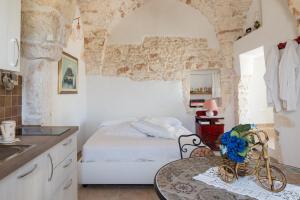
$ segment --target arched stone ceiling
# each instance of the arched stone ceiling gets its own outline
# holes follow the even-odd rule
[[[119,45],[137,44],[138,45],[142,44],[146,36],[165,37],[196,38],[203,38],[207,39],[208,45],[210,48],[219,49],[219,43],[216,36],[214,27],[202,13],[190,6],[188,6],[177,0],[150,0],[141,7],[119,21],[111,30],[107,39],[107,46],[114,44]]]
[[[78,0],[78,2],[85,27],[85,29],[90,30],[96,27],[100,29],[110,30],[113,25],[128,14],[143,4],[143,0],[120,0],[116,1],[108,0]]]
[[[101,74],[101,66],[103,62],[103,58],[106,45],[106,39],[112,27],[124,17],[144,4],[144,0],[122,0],[118,1],[104,0],[78,0],[79,5],[84,26],[85,40],[85,58],[88,74]],[[198,10],[207,17],[211,24],[215,27],[216,33],[224,58],[224,65],[230,68],[232,67],[232,63],[233,43],[236,39],[243,31],[246,15],[253,0],[178,0]]]
[[[84,25],[85,25],[86,29],[97,26],[98,28],[105,29],[109,31],[116,23],[124,17],[143,5],[144,0],[121,0],[117,1],[105,0],[78,0]],[[239,21],[242,23],[251,4],[252,0],[178,0],[198,10],[207,17],[210,22],[215,25],[219,31],[228,30],[228,26],[223,25],[227,22],[235,22],[235,24]],[[234,24],[229,23],[232,27]]]

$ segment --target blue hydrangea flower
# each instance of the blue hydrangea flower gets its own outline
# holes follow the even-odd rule
[[[228,158],[231,160],[240,163],[245,161],[243,160],[246,159],[238,154],[244,151],[245,151],[248,145],[247,141],[243,138],[240,138],[236,136],[230,136],[230,133],[225,133],[221,139],[222,145],[223,146],[221,150],[223,155],[227,153]]]
[[[238,138],[237,143],[237,144],[236,148],[237,152],[243,152],[246,148],[248,145],[246,141],[244,139]]]
[[[245,159],[246,158],[239,155],[238,154],[237,152],[231,150],[230,149],[227,153],[228,158],[233,161],[239,163],[243,163]]]
[[[223,145],[227,145],[229,142],[231,135],[230,137],[231,131],[228,132],[224,133],[221,138],[221,142]]]

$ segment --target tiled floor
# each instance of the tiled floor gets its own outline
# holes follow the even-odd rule
[[[128,185],[117,186],[113,185],[91,185],[85,188],[80,186],[79,185],[78,192],[78,200],[157,200],[159,199],[156,194],[154,190],[153,186],[149,185],[136,186]]]

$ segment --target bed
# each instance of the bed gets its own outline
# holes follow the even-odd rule
[[[91,137],[87,141],[83,146],[82,157],[79,163],[79,182],[84,185],[91,184],[153,184],[154,177],[159,168],[168,163],[175,160],[180,159],[180,154],[176,137],[183,134],[191,134],[191,132],[186,129],[181,125],[179,125],[171,132],[176,133],[176,136],[169,138],[156,137],[150,136],[133,126],[133,122],[138,121],[136,119],[116,121],[102,123]]]

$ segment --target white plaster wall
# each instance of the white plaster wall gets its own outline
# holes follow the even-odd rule
[[[287,1],[283,0],[262,0],[263,22],[263,27],[256,31],[243,38],[235,43],[235,66],[238,73],[239,69],[238,55],[261,46],[264,46],[265,50],[265,56],[269,51],[271,46],[276,44],[281,41],[285,41],[296,37],[296,23],[294,17],[291,15],[287,5]],[[288,113],[280,113],[281,117],[275,116],[275,127],[279,134],[279,141],[281,146],[283,158],[283,162],[287,164],[300,167],[300,158],[298,154],[300,152],[300,148],[299,144],[300,140],[300,124],[297,123],[300,117],[300,106],[296,112]]]
[[[249,85],[249,92],[248,96],[249,108],[249,114],[250,114],[249,118],[251,119],[250,123],[261,124],[273,124],[274,121],[273,116],[273,109],[272,107],[268,107],[267,103],[266,92],[266,88],[265,83],[263,77],[266,72],[264,55],[254,58],[253,65],[253,75],[250,80]]]
[[[76,41],[69,39],[67,47],[63,50],[77,58],[79,63],[78,68],[79,66],[78,73],[79,79],[78,90],[78,94],[58,94],[58,63],[53,61],[51,68],[52,80],[52,94],[53,92],[52,101],[52,125],[63,125],[67,126],[72,125],[81,127],[78,135],[78,149],[81,149],[85,136],[84,126],[86,119],[86,85],[85,64],[82,56],[84,43],[83,40]]]
[[[177,0],[145,0],[145,4],[143,6],[127,16],[114,26],[108,39],[108,44],[140,44],[145,36],[169,36],[186,37],[207,38],[209,47],[214,48],[218,48],[218,43],[214,28],[208,21],[206,17],[197,10]]]
[[[183,98],[182,85],[181,81],[133,81],[127,78],[92,76],[87,76],[87,117],[87,137],[91,136],[97,127],[97,125],[103,121],[121,119],[132,117],[155,116],[172,116],[181,120],[188,129],[194,131],[193,117],[187,114],[184,103]]]
[[[264,47],[266,55],[271,46],[283,41],[294,38],[297,34],[296,33],[296,22],[288,9],[287,1],[283,0],[263,0],[262,3],[263,22],[263,26],[259,29],[246,36],[239,40],[235,42],[234,49],[235,53],[234,58],[235,56],[235,66],[238,73],[239,71],[239,62],[238,58],[239,54],[255,49],[261,46],[265,46]]]
[[[254,23],[256,20],[262,22],[262,1],[264,0],[252,0],[252,3],[247,14],[247,17],[244,28],[245,30],[250,27],[254,30]]]

